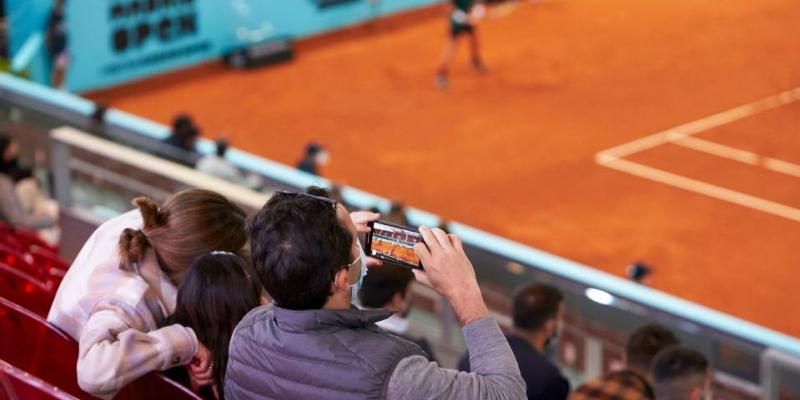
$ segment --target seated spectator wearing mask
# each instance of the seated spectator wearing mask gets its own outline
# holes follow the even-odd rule
[[[246,243],[245,212],[221,195],[208,190],[192,189],[177,193],[160,206],[147,197],[138,197],[133,202],[139,208],[108,221],[100,226],[87,241],[72,264],[58,290],[47,319],[79,342],[79,356],[77,366],[78,385],[85,391],[98,397],[111,398],[123,386],[152,371],[161,371],[194,361],[198,384],[209,384],[210,352],[198,340],[192,328],[168,322],[176,307],[177,289],[194,257],[214,250],[239,252]]]
[[[365,308],[376,309],[385,309],[392,312],[390,317],[375,324],[392,333],[417,344],[428,356],[429,360],[436,361],[431,347],[428,341],[422,337],[413,337],[408,334],[409,326],[408,316],[412,308],[413,296],[410,284],[414,281],[414,274],[410,269],[390,264],[387,264],[379,268],[370,269],[364,279],[358,294],[359,304]]]
[[[227,152],[229,145],[226,139],[220,139],[216,141],[216,152],[202,157],[198,162],[196,168],[199,171],[246,187],[252,190],[257,190],[262,187],[262,179],[253,174],[246,175],[232,164],[225,160],[225,155]]]
[[[18,142],[5,135],[0,134],[0,221],[5,221],[13,226],[22,227],[33,229],[41,229],[50,227],[55,225],[55,220],[54,215],[43,210],[31,210],[28,212],[24,209],[16,193],[15,184],[15,178],[21,178],[17,175],[22,171],[20,171],[18,158],[19,150]]]
[[[227,365],[228,351],[231,336],[237,324],[252,309],[267,302],[260,283],[256,279],[255,271],[239,256],[233,253],[216,251],[199,256],[193,261],[178,288],[176,309],[171,322],[191,328],[196,334],[199,342],[205,346],[211,353],[213,384],[200,387],[196,379],[190,379],[192,390],[207,399],[224,400],[223,390],[225,370]],[[189,378],[196,378],[193,369],[200,367],[199,362],[188,365]],[[179,381],[186,381],[178,377]]]
[[[674,346],[661,352],[653,362],[652,370],[653,386],[656,400],[709,400],[713,398],[711,387],[712,375],[708,361],[703,354],[691,348],[680,346]]]
[[[506,337],[527,386],[527,398],[540,400],[549,399],[566,399],[570,390],[569,384],[556,365],[548,358],[547,353],[556,342],[564,314],[564,304],[561,292],[553,286],[542,284],[530,284],[518,291],[513,300],[513,333]],[[463,371],[474,370],[472,353],[468,353],[460,360],[458,368]]]
[[[357,239],[357,229],[367,232],[366,222],[379,218],[376,213],[368,218],[351,218],[342,205],[325,198],[302,194],[276,193],[254,217],[249,226],[253,264],[274,304],[256,308],[241,321],[232,337],[225,383],[225,395],[231,400],[265,398],[304,399],[411,399],[438,398],[469,399],[523,399],[525,387],[512,353],[496,322],[490,318],[480,293],[472,266],[465,254],[460,240],[437,229],[419,228],[426,244],[420,243],[414,248],[426,269],[416,275],[449,300],[464,330],[465,342],[472,353],[473,373],[459,373],[429,361],[419,346],[378,328],[375,323],[391,316],[388,310],[359,310],[350,305],[359,286],[364,256]]]
[[[612,372],[602,377],[584,384],[572,395],[571,400],[623,400],[656,399],[650,381],[650,372],[654,359],[662,350],[678,344],[679,340],[669,329],[657,324],[649,324],[639,328],[630,337],[626,346],[626,368],[620,371]]]

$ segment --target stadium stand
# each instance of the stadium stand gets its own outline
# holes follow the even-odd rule
[[[612,370],[619,365],[624,349],[624,339],[635,327],[647,322],[658,321],[668,325],[687,338],[688,344],[701,350],[713,360],[716,391],[731,399],[756,399],[771,393],[797,393],[798,380],[778,378],[797,376],[800,345],[795,339],[664,294],[614,278],[586,267],[485,233],[458,223],[452,223],[449,230],[464,238],[468,254],[475,264],[484,295],[493,315],[504,328],[511,327],[509,291],[522,282],[536,281],[553,283],[564,290],[568,310],[565,329],[558,351],[561,364],[573,382],[580,382]],[[127,209],[132,195],[147,194],[159,198],[185,187],[200,186],[222,191],[250,210],[258,209],[268,194],[251,192],[226,182],[218,181],[144,153],[157,153],[161,129],[156,124],[110,109],[102,128],[88,119],[93,106],[63,93],[38,95],[40,88],[28,92],[18,91],[0,101],[0,109],[24,108],[24,118],[15,125],[22,132],[29,128],[32,134],[27,139],[46,143],[53,151],[56,169],[67,172],[68,186],[56,175],[56,189],[61,185],[61,204],[70,206],[65,211],[66,217],[82,221],[86,229],[76,229],[69,232],[89,232],[96,223]],[[0,230],[0,242],[22,253],[14,265],[0,264],[0,295],[41,316],[47,311],[54,286],[67,264],[54,255],[58,250],[68,259],[75,255],[73,249],[55,249],[36,242],[34,237],[18,237],[7,228]],[[451,365],[464,349],[448,303],[421,285],[414,285],[415,308],[412,314],[412,332],[432,339],[433,346],[444,363]],[[312,183],[329,182],[232,149],[234,162],[240,167],[262,175],[268,183],[266,192],[281,188],[297,190]],[[386,212],[391,202],[351,188],[343,188],[343,195],[348,205],[354,208],[376,207]],[[139,388],[150,397],[172,390],[186,395],[186,391],[157,373],[142,380],[156,382],[151,385],[137,382],[120,394]],[[437,225],[438,217],[418,210],[408,209],[410,224]],[[9,93],[8,78],[0,75],[0,93]],[[64,124],[81,128],[91,133],[57,129]],[[207,153],[212,149],[201,142],[200,150]],[[83,243],[81,236],[66,239]],[[167,388],[155,389],[159,383]]]

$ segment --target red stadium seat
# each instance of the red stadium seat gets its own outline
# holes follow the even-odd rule
[[[0,296],[0,333],[0,358],[17,368],[41,379],[76,397],[88,399],[92,397],[80,390],[77,383],[76,366],[78,347],[74,340],[51,325],[41,316]]]
[[[36,376],[81,399],[93,399],[78,387],[76,368],[78,353],[78,345],[74,340],[50,324],[42,317],[0,296],[0,333],[0,359],[28,373]],[[165,377],[161,373],[153,372],[141,378],[122,389],[114,399],[120,400],[149,399],[192,400],[201,399],[179,384]]]
[[[4,263],[0,262],[0,295],[13,302],[34,312],[43,317],[47,315],[55,293],[52,285],[42,281],[27,273]]]
[[[32,260],[34,266],[37,270],[38,274],[48,281],[52,281],[54,288],[57,288],[65,275],[69,265],[57,255],[41,248],[31,249],[28,254]]]
[[[24,229],[15,229],[13,231],[18,243],[22,246],[22,250],[26,251],[34,250],[38,248],[49,252],[53,254],[58,254],[58,248],[40,238],[36,232]]]
[[[75,400],[77,398],[66,393],[54,386],[26,372],[21,370],[0,359],[0,400],[48,400],[52,399],[67,400]]]
[[[12,247],[4,243],[0,243],[0,262],[4,263],[9,266],[16,268],[31,275],[44,282],[50,284],[55,288],[59,285],[65,274],[69,266],[57,256],[42,248],[34,247],[27,253]]]
[[[160,373],[154,372],[141,378],[125,387],[113,400],[154,399],[159,398],[174,400],[200,400],[201,398],[183,386],[171,380]]]

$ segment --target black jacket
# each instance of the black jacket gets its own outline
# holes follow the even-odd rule
[[[512,334],[505,336],[516,359],[522,376],[527,386],[527,399],[532,400],[563,400],[567,399],[570,389],[569,383],[554,364],[525,340]],[[470,372],[469,353],[463,356],[458,365],[458,370]]]

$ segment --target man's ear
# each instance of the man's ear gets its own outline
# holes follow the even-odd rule
[[[347,278],[348,272],[347,268],[342,268],[335,274],[334,279],[332,283],[331,292],[335,293],[342,290],[349,290],[348,277]]]

